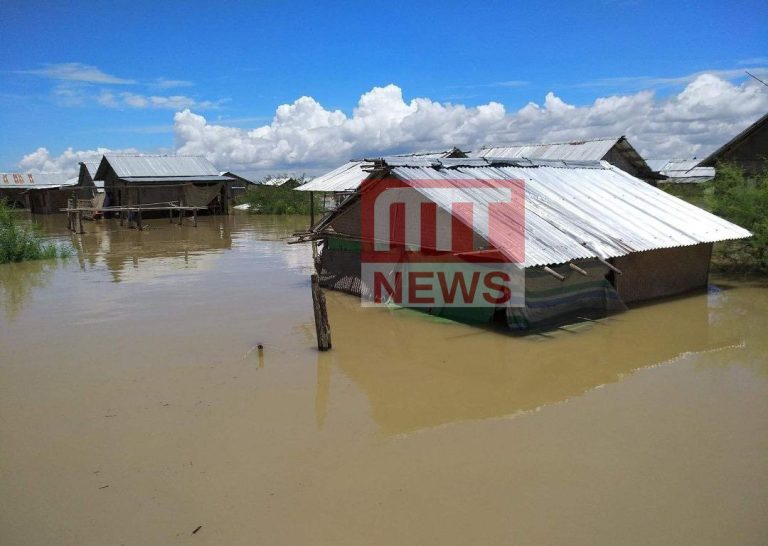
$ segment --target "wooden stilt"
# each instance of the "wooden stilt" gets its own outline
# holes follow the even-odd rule
[[[323,352],[332,348],[330,327],[327,314],[326,302],[325,297],[319,285],[319,279],[317,274],[311,275],[311,285],[315,323],[316,329],[318,349]]]
[[[314,192],[309,191],[310,207],[310,223],[309,230],[311,230],[314,225],[315,221],[314,220],[315,215],[314,214]]]
[[[171,208],[169,208],[169,223],[173,223],[173,209]]]
[[[194,227],[197,227],[197,209],[194,209],[193,212],[193,223]]]
[[[84,234],[83,221],[82,219],[83,215],[82,211],[81,211],[77,213],[78,222],[79,234]]]
[[[140,232],[141,231],[143,230],[142,219],[142,212],[140,207],[137,211],[136,220],[137,224],[137,228]]]

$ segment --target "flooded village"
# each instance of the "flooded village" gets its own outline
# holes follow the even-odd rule
[[[224,4],[40,5],[0,5],[5,54],[0,62],[0,511],[0,545],[678,545],[765,545],[768,540],[768,61],[764,54],[765,5],[705,5],[698,16],[666,2],[603,2],[579,6],[421,5]],[[387,21],[387,41],[372,38],[372,21]]]

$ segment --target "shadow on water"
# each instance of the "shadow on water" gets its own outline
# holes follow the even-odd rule
[[[739,351],[738,364],[758,366],[762,372],[768,372],[764,356],[768,348],[762,334],[768,327],[765,312],[753,308],[768,304],[767,291],[713,291],[687,295],[638,307],[602,321],[585,323],[543,335],[520,337],[449,323],[440,324],[419,317],[382,309],[361,308],[356,298],[336,293],[327,293],[335,348],[327,353],[318,353],[316,407],[319,427],[326,421],[334,371],[353,381],[366,394],[373,418],[384,434],[400,434],[462,421],[504,417],[564,401],[610,383],[614,383],[640,369],[669,364],[689,355],[732,350]],[[732,363],[724,356],[717,363]]]

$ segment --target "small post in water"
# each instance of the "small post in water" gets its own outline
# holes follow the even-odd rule
[[[321,352],[332,348],[331,340],[330,326],[328,319],[325,297],[319,285],[319,278],[317,274],[312,274],[311,279],[311,286],[318,348]]]

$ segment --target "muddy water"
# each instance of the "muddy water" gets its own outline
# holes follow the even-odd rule
[[[716,280],[708,293],[637,308],[610,320],[520,339],[405,311],[361,308],[352,296],[327,293],[335,349],[325,354],[316,353],[308,281],[311,263],[308,248],[283,244],[293,230],[306,226],[306,219],[239,216],[203,219],[197,229],[152,220],[149,232],[126,231],[111,223],[88,224],[75,256],[65,264],[39,263],[0,266],[0,543],[5,544],[716,544],[766,544],[768,536],[768,286]],[[47,218],[46,231],[68,241],[61,218]]]

